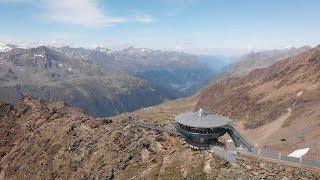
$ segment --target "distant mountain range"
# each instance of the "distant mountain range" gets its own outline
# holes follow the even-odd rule
[[[232,57],[201,55],[197,56],[180,52],[153,50],[145,48],[127,48],[120,51],[112,51],[108,49],[99,47],[94,49],[63,47],[50,47],[42,46],[35,48],[20,48],[15,45],[5,45],[0,47],[0,100],[13,104],[17,102],[22,95],[30,95],[50,101],[63,101],[73,106],[80,107],[90,114],[96,116],[108,116],[118,114],[153,105],[158,104],[164,101],[192,95],[222,72],[225,77],[243,75],[252,69],[264,67],[272,64],[283,58],[302,52],[311,48],[306,46],[297,49],[293,48],[282,50],[267,51],[249,54],[238,61],[236,57]],[[231,68],[224,71],[228,64]]]
[[[120,51],[113,51],[103,48],[97,48],[92,50],[81,48],[61,47],[63,48],[53,48],[69,58],[80,58],[90,60],[95,63],[107,65],[115,69],[129,74],[136,77],[147,80],[154,85],[176,97],[174,98],[189,96],[196,92],[196,91],[216,74],[215,70],[210,69],[207,64],[201,62],[196,56],[178,52],[170,51],[153,50],[145,48],[136,48],[130,47]],[[220,61],[219,63],[223,64],[225,63]]]
[[[274,50],[256,52],[252,52],[240,58],[236,63],[232,64],[227,68],[226,67],[225,71],[218,76],[218,79],[225,79],[235,77],[239,77],[247,75],[251,71],[255,69],[268,67],[273,64],[279,61],[280,60],[299,54],[307,50],[311,49],[311,47],[309,46],[303,46],[299,48],[294,48],[294,47],[286,49]]]
[[[29,94],[50,101],[63,101],[72,105],[83,109],[90,114],[97,116],[106,116],[113,115],[160,103],[167,99],[172,99],[173,97],[160,90],[146,81],[141,79],[135,78],[106,66],[97,64],[85,59],[70,58],[48,47],[41,46],[36,48],[26,49],[15,48],[9,51],[0,54],[0,99],[5,102],[16,103],[22,95]]]
[[[227,63],[221,60],[216,62],[217,67],[213,69],[207,64],[192,55],[178,52],[173,52],[130,47],[121,51],[114,51],[104,48],[89,49],[83,48],[61,47],[61,48],[41,46],[36,48],[20,48],[15,45],[3,45],[0,49],[0,100],[8,103],[15,104],[22,95],[30,95],[50,101],[63,101],[73,106],[82,108],[91,115],[98,116],[108,116],[126,112],[141,108],[158,104],[164,101],[192,95],[218,72]]]

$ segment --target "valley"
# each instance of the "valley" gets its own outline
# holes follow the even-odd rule
[[[52,48],[70,58],[80,58],[89,60],[95,63],[111,66],[114,69],[148,81],[155,86],[171,94],[175,98],[190,96],[200,88],[224,67],[228,65],[227,62],[223,61],[217,62],[218,67],[215,69],[210,69],[206,64],[199,60],[197,56],[180,52],[155,50],[144,48],[137,48],[131,47],[118,51],[112,51],[108,49],[98,48],[90,50],[90,49],[66,47],[59,48]]]

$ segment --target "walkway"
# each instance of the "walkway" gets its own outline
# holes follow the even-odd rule
[[[166,128],[164,127],[148,124],[140,121],[129,120],[128,122],[132,124],[133,125],[146,128],[151,129],[158,131],[165,132],[171,134],[180,136],[181,134],[175,130]]]

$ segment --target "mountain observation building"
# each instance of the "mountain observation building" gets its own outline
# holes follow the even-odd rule
[[[247,150],[251,151],[251,145],[234,127],[230,124],[231,120],[226,117],[216,114],[206,113],[201,109],[197,112],[188,112],[180,114],[175,117],[177,131],[182,135],[187,143],[193,147],[200,149],[207,149],[211,145],[219,144],[221,143],[217,140],[226,133],[228,133],[233,141],[236,147],[242,146],[247,148]]]

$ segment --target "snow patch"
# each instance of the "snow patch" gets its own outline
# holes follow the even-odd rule
[[[100,52],[105,52],[110,53],[110,51],[106,49],[99,49]]]
[[[234,142],[232,141],[234,140],[230,139],[226,141],[229,143]]]
[[[63,65],[62,64],[58,64],[58,66],[63,67]]]
[[[67,69],[70,71],[73,69],[69,68]]]
[[[0,43],[0,52],[7,52],[11,50],[12,48],[6,45],[1,45]]]
[[[296,96],[299,97],[303,94],[303,91],[299,91]]]
[[[142,108],[142,110],[150,110],[154,108],[155,107],[145,107],[147,108]]]
[[[306,154],[307,154],[307,153],[309,150],[309,148],[303,148],[305,149],[300,149],[296,150],[290,154],[286,156],[292,157],[299,158]]]
[[[44,56],[40,54],[36,55],[35,53],[34,57],[44,57]]]

